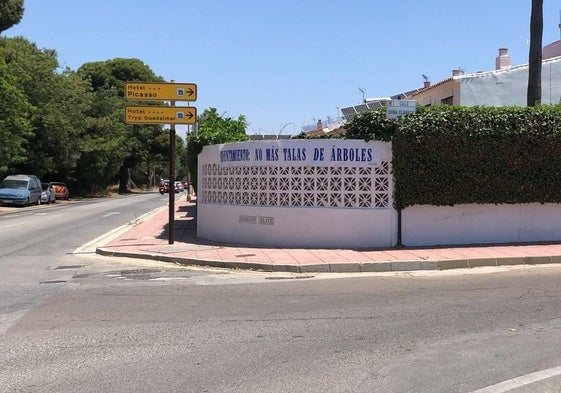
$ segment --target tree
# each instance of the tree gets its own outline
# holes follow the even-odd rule
[[[196,191],[197,181],[197,158],[204,146],[209,145],[248,140],[246,132],[247,124],[245,116],[240,115],[237,120],[222,117],[218,112],[216,108],[207,108],[198,118],[198,123],[195,128],[195,131],[190,133],[188,137],[187,148],[187,154],[188,166],[191,182]]]
[[[27,142],[32,134],[32,127],[29,120],[32,108],[21,89],[16,86],[15,79],[9,71],[7,66],[0,56],[0,163],[0,174],[5,174],[13,171],[27,161],[28,156],[26,152]]]
[[[8,38],[0,36],[0,60],[3,84],[2,95],[12,94],[12,99],[6,103],[11,109],[1,115],[6,125],[9,120],[13,122],[9,131],[11,139],[1,139],[4,147],[11,146],[10,152],[2,156],[10,161],[9,169],[15,171],[33,173],[42,177],[50,175],[54,181],[62,176],[65,182],[71,179],[67,178],[71,173],[79,156],[79,138],[84,129],[85,115],[91,105],[88,94],[88,85],[69,70],[59,73],[56,52],[52,50],[40,49],[33,43],[22,37]],[[22,116],[25,120],[24,124],[19,120]],[[11,118],[8,113],[13,113]],[[25,130],[21,127],[25,124]]]
[[[104,133],[120,142],[116,144],[102,143],[98,145],[104,150],[97,153],[107,157],[103,162],[108,166],[104,169],[100,168],[96,171],[97,180],[101,180],[101,176],[105,176],[105,182],[113,182],[116,177],[119,181],[119,192],[123,193],[130,190],[135,170],[147,178],[152,164],[150,156],[151,147],[157,135],[162,132],[161,126],[126,125],[123,120],[125,104],[124,97],[125,82],[132,81],[161,82],[162,78],[155,75],[153,71],[141,61],[137,59],[129,59],[117,58],[101,62],[86,63],[78,69],[77,73],[90,82],[95,96],[94,109],[91,114],[92,118],[93,134],[105,140]],[[115,161],[117,157],[120,161],[119,167],[115,169]],[[89,139],[88,143],[100,142],[96,139]],[[91,159],[95,158],[95,147],[93,147]]]
[[[396,119],[387,119],[385,108],[378,108],[376,109],[372,109],[359,113],[352,118],[350,122],[346,123],[344,127],[346,131],[345,136],[348,139],[362,139],[367,141],[371,139],[386,141],[390,141],[396,130]]]
[[[23,172],[35,173],[42,178],[72,182],[77,161],[80,157],[80,141],[85,129],[86,116],[92,105],[89,85],[69,69],[60,72],[55,50],[40,49],[33,43],[22,37],[8,38],[0,37],[0,56],[11,76],[12,88],[20,90],[30,107],[26,114],[31,127],[25,137],[24,146],[25,159],[17,162],[13,169]]]
[[[73,185],[81,175],[76,170],[76,166],[81,157],[82,140],[86,131],[87,115],[91,108],[93,101],[93,96],[89,89],[89,85],[73,71],[67,69],[62,73],[53,75],[49,83],[57,93],[50,95],[39,103],[33,119],[35,133],[30,150],[32,154],[29,162],[31,168],[41,168],[41,175],[43,179],[52,181],[60,179]]]
[[[81,156],[76,168],[77,176],[77,187],[79,192],[84,192],[94,194],[102,193],[118,179],[119,170],[125,158],[126,154],[122,147],[125,143],[125,125],[120,121],[114,118],[90,118],[87,124],[87,132],[83,137],[81,143]]]
[[[23,16],[24,8],[24,0],[0,0],[0,32],[4,31],[17,24],[18,24]]]
[[[146,175],[149,180],[149,186],[155,186],[161,178],[168,178],[170,153],[169,144],[169,130],[164,130],[164,132],[160,133],[155,137],[153,142],[150,147],[149,158],[146,163]],[[179,139],[182,139],[176,136],[176,149],[179,145]]]
[[[530,37],[529,60],[529,70],[527,96],[527,106],[534,106],[541,103],[541,82],[542,60],[542,46],[543,24],[543,0],[532,0],[530,24]]]

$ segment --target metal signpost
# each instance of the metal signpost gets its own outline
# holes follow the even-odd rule
[[[386,117],[389,119],[393,119],[413,113],[417,112],[416,111],[417,102],[414,100],[391,100],[386,103]],[[401,208],[397,208],[397,245],[400,246],[402,245],[402,212]]]
[[[190,83],[162,83],[140,82],[126,82],[125,87],[125,99],[132,101],[169,101],[171,106],[127,106],[125,112],[125,122],[129,124],[170,124],[170,137],[169,141],[170,151],[169,174],[169,207],[168,230],[168,244],[174,244],[175,182],[175,124],[195,124],[197,115],[196,107],[175,107],[175,101],[195,101],[197,97],[197,85]]]

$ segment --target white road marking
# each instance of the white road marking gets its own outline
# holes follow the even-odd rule
[[[510,379],[497,384],[493,385],[471,392],[472,393],[503,393],[524,386],[550,378],[556,376],[561,375],[561,366],[539,371]]]
[[[24,223],[14,223],[16,224],[11,224],[4,227],[5,228],[10,228],[15,227],[19,225],[21,225]]]
[[[0,335],[2,335],[22,317],[29,310],[27,309],[23,310],[21,310],[16,312],[5,314],[0,314]]]
[[[109,212],[105,214],[101,217],[105,218],[113,215],[119,215],[122,213],[118,212]]]
[[[131,225],[136,224],[146,217],[150,217],[160,210],[168,207],[166,206],[162,206],[155,209],[136,218],[134,222],[130,222],[114,229],[107,233],[102,235],[95,239],[75,249],[72,253],[78,255],[85,253],[91,252],[95,252],[98,245],[101,244],[106,244],[123,233],[127,231],[131,228]],[[109,212],[102,217],[106,217],[111,215],[122,214],[118,212]]]
[[[107,233],[104,234],[98,237],[75,249],[71,254],[79,254],[87,252],[95,252],[98,244],[103,243],[107,243],[114,238],[118,236],[124,232],[130,229],[130,225],[123,225],[116,228]]]

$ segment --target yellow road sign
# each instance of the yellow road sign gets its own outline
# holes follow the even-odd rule
[[[152,106],[127,106],[125,113],[125,122],[131,124],[195,124],[197,115],[195,107],[174,107]]]
[[[125,85],[125,97],[127,100],[138,101],[195,101],[197,97],[197,88],[196,84],[190,83],[161,83],[139,82],[127,82]]]

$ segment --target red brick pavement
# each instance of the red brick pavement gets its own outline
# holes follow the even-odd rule
[[[264,247],[219,243],[196,238],[196,202],[176,200],[174,243],[169,245],[167,230],[169,217],[168,207],[164,207],[145,216],[119,231],[116,236],[97,249],[97,253],[104,255],[132,257],[173,262],[189,265],[196,265],[277,271],[300,272],[371,272],[448,269],[523,264],[532,264],[561,263],[561,244],[526,244],[412,248],[408,247],[388,249],[315,249]]]

